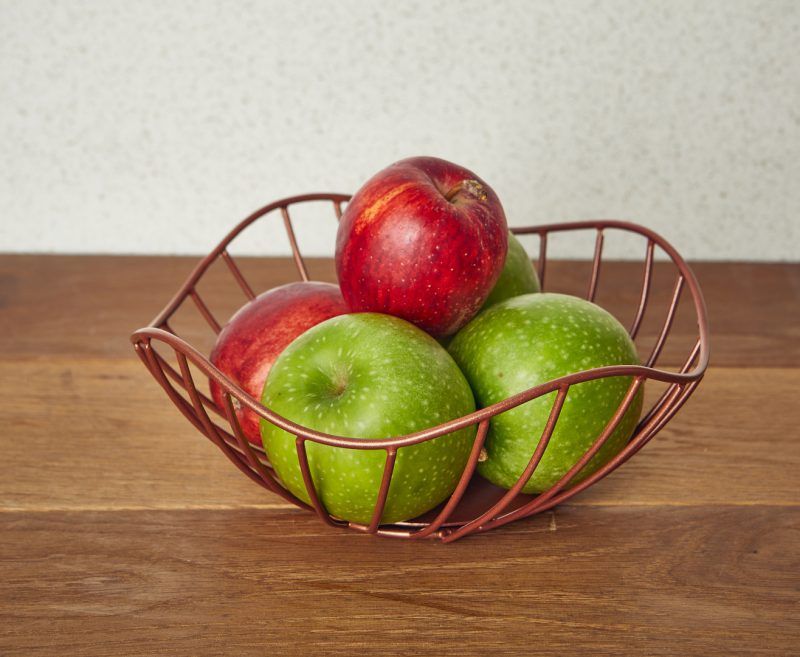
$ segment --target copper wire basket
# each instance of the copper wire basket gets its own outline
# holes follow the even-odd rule
[[[230,272],[229,282],[248,300],[257,296],[229,250],[229,246],[252,222],[277,215],[284,226],[299,277],[309,281],[307,265],[299,249],[289,208],[308,203],[328,203],[338,221],[349,195],[320,193],[282,199],[257,210],[230,231],[214,250],[201,260],[170,302],[149,325],[134,332],[131,337],[137,355],[174,404],[198,431],[208,438],[250,479],[300,508],[316,513],[327,525],[380,535],[415,539],[436,538],[448,543],[471,533],[483,532],[550,509],[594,484],[631,458],[666,425],[692,394],[705,373],[709,357],[708,323],[702,293],[691,269],[673,247],[655,232],[629,222],[602,220],[512,228],[514,234],[538,236],[537,270],[542,286],[546,290],[548,236],[566,231],[592,231],[596,237],[585,297],[593,302],[597,294],[606,235],[617,230],[640,235],[645,244],[638,304],[631,314],[629,333],[635,340],[650,304],[655,255],[665,256],[675,280],[670,297],[659,313],[663,320],[644,365],[603,367],[571,374],[532,388],[463,417],[412,434],[371,441],[321,433],[299,425],[269,410],[218,370],[205,354],[175,333],[169,321],[189,299],[215,335],[222,327],[197,288],[210,266],[221,260]],[[454,492],[439,507],[417,519],[391,525],[380,524],[398,450],[470,425],[478,426],[470,456]],[[535,496],[520,493],[543,456],[570,387],[598,378],[620,376],[631,377],[631,383],[618,410],[579,461],[550,489]],[[331,516],[320,502],[309,467],[306,449],[308,440],[347,449],[382,449],[387,456],[371,522],[367,525],[343,521]],[[501,490],[474,474],[492,417],[524,403],[555,391],[555,398],[545,429],[523,474],[510,490]],[[311,505],[304,503],[282,487],[262,449],[248,442],[241,429],[234,409],[241,405],[297,437],[296,444],[300,466]],[[579,483],[571,482],[612,433],[645,381],[658,382],[665,390],[647,406],[628,444],[609,462]],[[656,367],[671,329],[683,290],[688,287],[697,335],[680,369],[673,371]],[[223,409],[198,387],[198,375],[207,391],[209,380],[214,379],[223,388]]]

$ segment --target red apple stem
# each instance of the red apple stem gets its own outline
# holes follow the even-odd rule
[[[481,200],[486,200],[487,196],[481,183],[473,179],[469,179],[460,181],[445,194],[445,197],[448,202],[452,202],[456,195],[463,191]]]

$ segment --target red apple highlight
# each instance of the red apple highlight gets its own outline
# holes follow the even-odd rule
[[[490,187],[472,172],[448,161],[430,157],[414,157],[397,162],[375,175],[357,192],[348,205],[339,224],[336,245],[336,266],[341,290],[350,310],[379,312],[394,315],[410,321],[436,337],[452,335],[475,315],[486,299],[502,271],[507,251],[507,223],[500,201]]]
[[[329,318],[346,313],[347,309],[338,287],[329,283],[315,282],[296,282],[272,289],[258,296],[234,314],[229,322],[221,331],[211,355],[211,363],[256,399],[260,399],[265,380],[274,361],[295,338],[310,328]],[[247,408],[237,408],[236,413],[244,434],[250,442],[261,445],[259,417]],[[212,396],[217,405],[224,409],[223,390],[213,380],[210,387]]]

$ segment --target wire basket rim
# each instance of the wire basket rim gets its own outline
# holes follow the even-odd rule
[[[377,439],[351,438],[317,431],[291,421],[267,408],[214,366],[207,357],[181,337],[161,328],[185,299],[211,264],[221,255],[225,255],[228,244],[249,225],[259,218],[277,209],[285,210],[289,205],[309,201],[333,201],[339,214],[343,203],[350,199],[350,195],[338,193],[314,193],[283,198],[259,208],[231,229],[213,250],[198,262],[184,283],[158,315],[147,325],[133,332],[130,338],[137,351],[151,349],[150,342],[154,339],[165,343],[183,354],[207,376],[215,380],[221,387],[258,416],[299,437],[330,446],[359,449],[395,449],[420,443],[484,421],[534,399],[577,384],[601,378],[621,376],[656,380],[667,383],[687,385],[700,380],[707,370],[710,354],[707,311],[702,291],[692,269],[674,247],[664,238],[653,230],[632,222],[610,219],[572,221],[510,228],[514,234],[537,234],[541,237],[553,232],[587,229],[595,229],[600,233],[608,227],[641,234],[664,251],[678,268],[682,280],[688,284],[697,317],[699,338],[683,369],[677,372],[644,365],[609,366],[578,371],[531,387],[496,403],[450,421],[397,437]]]

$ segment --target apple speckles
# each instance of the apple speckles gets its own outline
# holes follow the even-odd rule
[[[487,309],[457,335],[450,344],[450,350],[470,380],[480,406],[485,406],[544,382],[579,370],[617,364],[638,363],[636,352],[623,327],[603,309],[583,300],[558,294],[533,294],[513,298]],[[630,378],[617,377],[583,383],[570,389],[550,444],[525,492],[538,492],[553,484],[577,459],[588,449],[616,410],[630,383]],[[492,457],[478,470],[496,483],[510,488],[525,467],[541,434],[556,394],[551,392],[492,419],[486,446]],[[585,477],[620,449],[632,430],[641,409],[641,392],[616,430],[580,475]],[[515,376],[497,377],[498,370],[514,371]]]
[[[323,329],[328,345],[310,332],[291,345],[283,364],[274,371],[265,390],[265,401],[283,416],[320,431],[368,440],[411,433],[474,411],[474,400],[461,371],[438,343],[405,321],[381,315],[362,313],[333,320]],[[467,459],[476,427],[469,427],[454,433],[398,451],[384,517],[389,522],[420,514],[445,499],[456,485]],[[381,450],[350,450],[330,448],[308,441],[307,448],[313,477],[322,502],[333,514],[360,522],[369,522],[383,471],[385,453]],[[276,428],[265,430],[265,447],[282,481],[299,496],[303,488],[292,437]],[[348,361],[348,389],[339,397],[319,397],[342,359]],[[280,395],[282,383],[292,381],[303,404]],[[315,363],[305,380],[295,376],[294,362]],[[443,452],[450,454],[448,469],[436,467]],[[357,346],[351,338],[357,329],[362,334]]]

